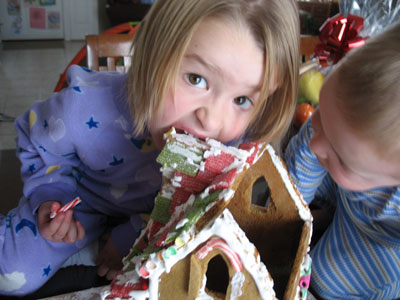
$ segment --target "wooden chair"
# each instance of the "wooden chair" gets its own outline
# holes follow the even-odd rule
[[[107,71],[105,70],[113,71],[126,72],[131,64],[131,59],[132,53],[131,44],[133,39],[133,35],[125,34],[101,34],[99,35],[90,35],[86,36],[87,62],[88,69],[99,71]],[[301,36],[300,43],[300,54],[302,63],[308,62],[313,56],[315,47],[320,41],[318,36]],[[123,65],[117,65],[116,61],[120,58],[123,58]],[[106,66],[100,64],[101,58],[106,58]]]
[[[313,59],[315,46],[320,43],[319,37],[317,36],[308,36],[302,35],[300,39],[300,59],[301,63],[299,72],[300,76],[306,72],[312,69],[317,67],[319,65],[319,61],[320,60],[316,59],[310,60]]]
[[[129,34],[100,34],[98,35],[90,35],[86,36],[87,60],[87,65],[89,69],[99,71],[117,71],[123,73],[130,69],[132,52],[131,46],[133,38],[133,35]],[[117,64],[122,60],[123,65]],[[107,65],[101,65],[105,61]]]
[[[300,48],[301,62],[304,63],[308,61],[313,57],[314,53],[315,46],[320,43],[319,37],[317,36],[308,36],[302,35],[300,39]]]

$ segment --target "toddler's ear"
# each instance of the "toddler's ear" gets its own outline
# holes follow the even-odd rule
[[[277,81],[275,79],[271,84],[271,85],[269,89],[269,94],[267,95],[271,95],[278,89],[279,85]]]

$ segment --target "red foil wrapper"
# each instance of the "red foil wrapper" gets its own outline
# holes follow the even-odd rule
[[[342,14],[338,14],[328,19],[327,19],[320,29],[320,36],[319,36],[321,43],[316,46],[315,51],[315,56],[319,58],[321,64],[326,65],[331,62],[335,64],[349,51],[354,48],[362,46],[365,42],[366,38],[359,36],[359,32],[364,28],[364,19],[358,16],[349,14],[347,18]]]

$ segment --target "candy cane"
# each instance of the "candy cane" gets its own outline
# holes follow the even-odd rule
[[[72,200],[63,206],[58,209],[57,211],[53,212],[50,214],[50,218],[53,219],[57,214],[61,212],[65,212],[79,204],[81,201],[82,200],[78,197],[76,197],[76,198]]]
[[[207,256],[209,252],[216,248],[217,248],[221,249],[228,258],[230,261],[235,271],[236,272],[237,272],[241,271],[242,267],[241,261],[238,255],[233,251],[232,251],[224,240],[219,238],[215,238],[210,240],[195,254],[198,259],[202,259]]]

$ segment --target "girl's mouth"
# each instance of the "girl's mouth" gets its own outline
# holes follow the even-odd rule
[[[187,134],[187,132],[181,129],[177,128],[175,128],[175,131],[179,134]]]
[[[179,128],[176,128],[175,126],[175,131],[180,134],[190,134],[203,141],[207,140],[205,139],[207,138],[194,132]]]

